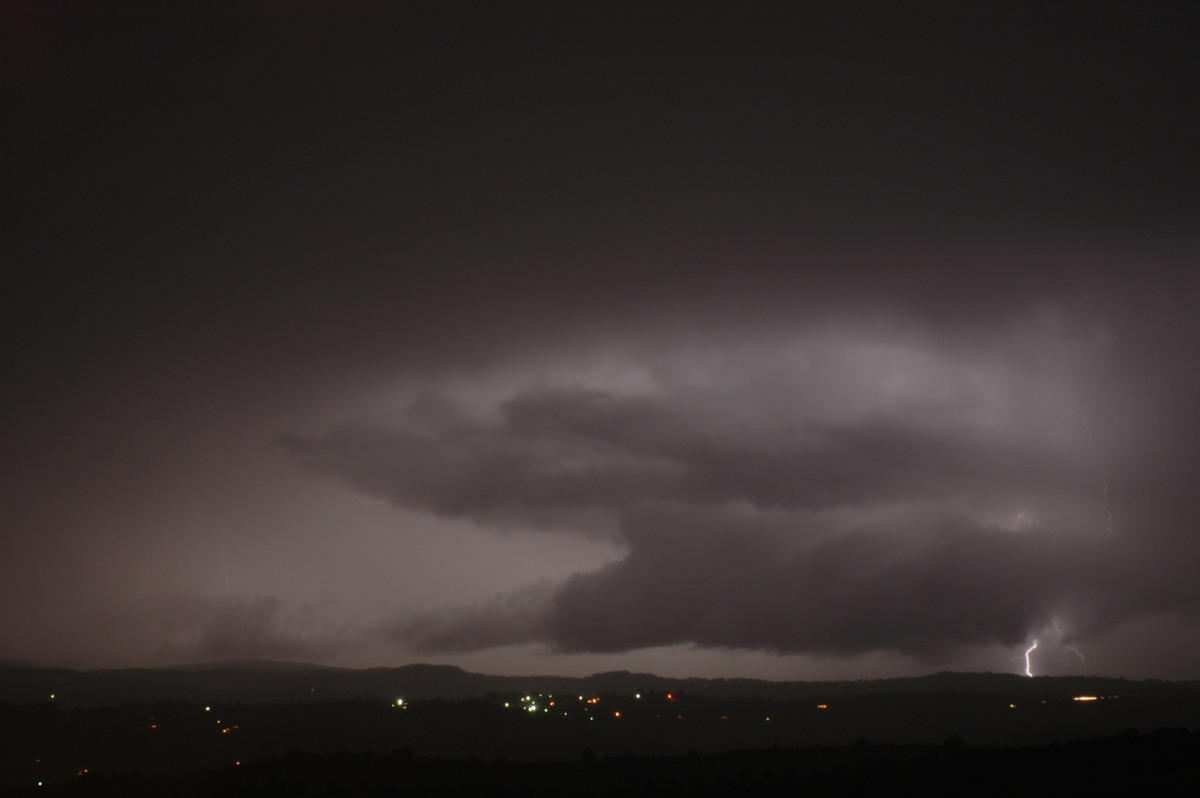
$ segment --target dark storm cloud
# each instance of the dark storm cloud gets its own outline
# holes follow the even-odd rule
[[[686,418],[690,409],[640,397],[620,397],[595,390],[563,389],[521,394],[500,404],[496,419],[474,419],[451,400],[425,400],[405,410],[406,430],[342,427],[320,438],[287,437],[280,442],[314,469],[343,476],[357,490],[387,498],[397,504],[449,516],[488,520],[510,514],[530,522],[546,511],[618,511],[649,500],[718,505],[741,500],[763,508],[825,509],[837,506],[971,497],[973,489],[992,495],[1065,490],[1078,480],[1064,462],[1042,446],[1021,447],[1007,440],[1009,429],[980,435],[964,429],[924,429],[912,423],[873,420],[857,426],[810,423],[803,427],[752,428],[742,437],[731,437],[720,412]]]
[[[427,613],[400,625],[393,632],[403,641],[423,650],[448,651],[536,641],[566,651],[618,651],[680,643],[797,653],[848,654],[889,650],[931,659],[948,657],[971,645],[1015,645],[1062,622],[1075,638],[1085,638],[1141,612],[1194,606],[1197,591],[1182,580],[1155,596],[1146,592],[1163,574],[1142,572],[1123,559],[1132,553],[1126,543],[1055,536],[1040,528],[1027,534],[981,525],[966,516],[934,508],[894,511],[859,521],[833,514],[760,514],[745,508],[701,511],[671,505],[633,512],[622,527],[630,555],[596,572],[576,575],[532,605],[526,596],[494,599],[488,606]]]
[[[710,513],[673,509],[637,514],[624,529],[631,548],[631,556],[596,573],[572,577],[552,599],[550,617],[540,631],[544,640],[570,650],[618,650],[675,643],[723,647],[763,648],[786,652],[855,653],[883,648],[924,655],[958,644],[989,642],[1017,643],[1025,637],[1030,622],[1045,613],[1063,585],[1052,572],[1055,555],[1031,552],[1032,539],[979,529],[965,518],[917,517],[834,534],[824,518],[775,518],[766,524],[728,512]]]
[[[471,418],[460,406],[448,399],[426,399],[405,410],[406,429],[387,431],[348,427],[318,441],[293,436],[282,440],[283,445],[320,471],[343,474],[355,489],[391,500],[401,506],[409,506],[452,517],[499,519],[509,516],[528,523],[543,516],[610,509],[673,492],[679,481],[679,467],[670,459],[597,434],[554,428],[556,422],[547,416],[531,424],[521,400],[504,405],[500,422]],[[561,396],[552,402],[586,423],[587,418],[607,426],[613,421],[599,405],[617,404],[600,394],[587,394],[574,403]],[[615,408],[630,421],[639,414],[636,410]],[[626,427],[620,434],[637,434]]]
[[[398,628],[384,630],[385,634],[400,638],[417,650],[434,653],[462,652],[545,639],[555,592],[552,584],[538,583],[516,591],[496,596],[482,603],[421,615],[407,620]]]
[[[302,464],[397,505],[493,525],[611,534],[627,551],[623,559],[550,588],[499,597],[485,605],[421,614],[394,627],[396,638],[419,649],[456,651],[535,641],[566,651],[618,651],[674,644],[845,654],[889,650],[926,657],[946,656],[971,645],[1013,645],[1070,617],[1071,635],[1093,634],[1140,612],[1193,610],[1197,592],[1171,561],[1185,536],[1182,529],[1164,528],[1137,482],[1121,483],[1138,448],[1107,432],[1121,420],[1081,399],[1081,390],[1114,389],[1114,328],[1099,336],[1088,324],[1075,331],[1025,315],[1007,323],[997,310],[964,347],[953,324],[912,336],[883,334],[864,318],[858,333],[775,332],[751,344],[710,341],[700,354],[668,345],[639,361],[650,376],[605,390],[560,376],[552,386],[534,373],[509,378],[520,386],[494,400],[424,395],[387,423],[344,425],[321,435],[286,437],[281,444]],[[1157,525],[1148,534],[1133,519]]]

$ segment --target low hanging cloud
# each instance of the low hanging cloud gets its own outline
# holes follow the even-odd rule
[[[631,554],[601,570],[572,577],[539,603],[493,602],[477,611],[432,613],[399,626],[398,636],[426,650],[462,649],[481,639],[475,627],[486,619],[520,634],[501,642],[542,642],[567,651],[619,651],[676,643],[794,652],[845,654],[882,649],[932,656],[969,644],[1021,642],[1032,623],[1047,624],[1066,598],[1088,598],[1090,581],[1101,577],[1102,562],[1082,562],[1082,574],[1063,571],[1076,556],[1032,536],[979,527],[968,519],[928,510],[887,513],[863,525],[848,526],[849,519],[835,514],[765,514],[742,506],[712,511],[670,506],[643,509],[630,517],[624,530]]]
[[[319,612],[311,606],[290,604],[272,596],[210,598],[190,595],[162,596],[147,621],[163,640],[155,656],[158,661],[175,663],[210,662],[265,659],[309,661],[329,656],[345,642],[325,625]]]
[[[553,585],[539,584],[474,606],[436,610],[400,620],[390,632],[408,647],[430,652],[455,652],[534,642],[571,652],[612,652],[674,644],[847,655],[882,650],[935,658],[975,645],[1015,645],[1069,617],[1072,635],[1086,635],[1138,612],[1186,608],[1195,598],[1187,580],[1161,579],[1163,559],[1118,531],[1109,482],[1113,449],[1099,446],[1078,388],[1089,376],[1082,367],[1063,368],[1087,343],[1049,336],[990,358],[950,346],[871,338],[804,337],[753,349],[728,346],[703,356],[681,351],[638,363],[651,377],[644,385],[618,388],[532,375],[495,401],[426,392],[388,423],[337,426],[322,436],[286,436],[281,445],[308,468],[402,507],[494,526],[609,535],[627,550],[624,559]]]

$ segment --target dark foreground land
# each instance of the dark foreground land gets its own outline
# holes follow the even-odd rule
[[[282,757],[183,775],[85,774],[69,782],[41,787],[13,787],[5,796],[456,796],[782,796],[900,795],[955,796],[1195,795],[1200,786],[1200,736],[1184,730],[1163,729],[1152,733],[1015,749],[980,749],[960,745],[929,746],[857,745],[819,748],[751,750],[669,757],[625,756],[572,762],[451,761],[417,757],[406,751],[383,754],[337,752],[322,754],[292,752]]]
[[[134,796],[351,795],[356,796],[787,795],[896,794],[949,795],[1195,794],[1200,784],[1200,691],[1195,685],[1085,678],[1031,679],[989,674],[943,674],[918,680],[812,684],[673,682],[646,675],[614,674],[583,680],[545,680],[545,691],[532,687],[538,680],[513,682],[442,670],[440,687],[427,669],[356,672],[211,670],[197,673],[137,671],[92,674],[0,667],[0,795]],[[461,697],[463,677],[474,678],[473,688],[520,688]]]

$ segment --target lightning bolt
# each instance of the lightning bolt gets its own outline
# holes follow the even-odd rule
[[[1028,677],[1033,677],[1031,658],[1032,652],[1038,648],[1038,640],[1034,639],[1031,646],[1026,650],[1024,655],[1025,667],[1024,674]]]
[[[1076,646],[1066,646],[1065,649],[1067,659],[1069,660],[1071,654],[1074,654],[1077,658],[1078,673],[1082,675],[1084,671],[1084,667],[1086,663],[1086,659]]]
[[[1059,643],[1061,644],[1064,650],[1064,663],[1069,665],[1070,656],[1073,654],[1077,659],[1078,672],[1082,675],[1086,659],[1076,646],[1065,640],[1066,636],[1055,619],[1051,622]]]

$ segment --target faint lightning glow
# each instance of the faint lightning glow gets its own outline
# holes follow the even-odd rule
[[[1023,506],[1019,506],[1014,513],[1003,515],[1003,528],[1016,532],[1038,530],[1049,532],[1054,532],[1053,528],[1035,511],[1028,510]]]
[[[1070,645],[1065,646],[1065,651],[1068,658],[1072,653],[1077,659],[1078,672],[1082,675],[1086,663],[1086,659],[1076,646]]]
[[[1086,663],[1086,658],[1082,653],[1069,639],[1059,625],[1057,618],[1051,621],[1052,628],[1057,636],[1057,640],[1064,650],[1064,664],[1068,666],[1072,654],[1076,658],[1078,673],[1082,674]]]
[[[1033,677],[1031,658],[1032,652],[1038,648],[1038,640],[1034,639],[1032,644],[1024,653],[1025,667],[1024,674],[1029,677]]]

